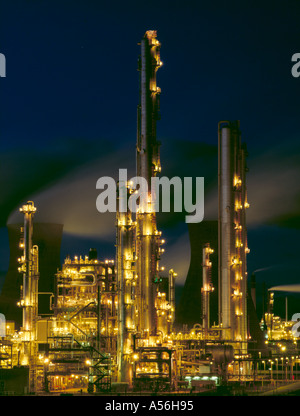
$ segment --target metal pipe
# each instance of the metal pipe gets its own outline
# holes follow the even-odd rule
[[[172,268],[169,272],[169,301],[170,307],[171,323],[169,332],[171,333],[172,332],[175,320],[175,311],[176,307],[175,300],[175,277],[177,276],[177,272],[176,274]]]
[[[63,283],[60,283],[56,286],[58,287],[73,286],[95,286],[97,283],[95,274],[91,273],[80,273],[79,271],[78,275],[87,277],[88,276],[92,276],[92,282],[89,281],[84,279],[80,279],[80,277],[76,279],[76,278],[73,279],[72,277],[62,278],[60,279],[63,280]]]

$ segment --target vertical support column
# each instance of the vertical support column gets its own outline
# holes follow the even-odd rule
[[[170,271],[169,269],[169,294],[170,314],[170,319],[169,317],[170,323],[170,327],[169,332],[172,333],[175,320],[175,311],[176,307],[175,298],[175,277],[177,276],[177,272],[176,274],[172,268]]]

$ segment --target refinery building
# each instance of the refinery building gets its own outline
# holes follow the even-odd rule
[[[274,294],[269,290],[267,307],[262,317],[257,317],[255,283],[247,273],[247,255],[250,250],[247,239],[247,211],[250,206],[247,196],[247,148],[243,141],[239,120],[222,120],[216,125],[218,153],[218,219],[188,225],[191,245],[191,263],[181,297],[177,305],[175,299],[176,269],[165,270],[160,264],[165,248],[164,239],[158,227],[153,195],[149,189],[135,213],[121,209],[135,191],[129,183],[118,187],[117,198],[115,258],[101,259],[94,247],[74,258],[67,257],[60,265],[60,246],[63,230],[63,224],[35,223],[36,205],[30,200],[19,208],[24,218],[23,224],[9,225],[10,264],[0,297],[1,326],[0,341],[0,394],[45,394],[80,391],[87,394],[95,394],[139,392],[147,394],[152,392],[189,394],[195,392],[215,391],[241,383],[249,388],[278,382],[283,383],[299,379],[299,341],[292,330],[294,323],[273,315]],[[132,153],[136,152],[136,176],[144,178],[148,182],[161,174],[160,143],[157,137],[156,126],[160,116],[160,89],[157,84],[157,72],[161,66],[160,45],[156,31],[148,30],[141,41],[138,64],[139,78],[139,98],[137,116],[137,140],[132,145]]]

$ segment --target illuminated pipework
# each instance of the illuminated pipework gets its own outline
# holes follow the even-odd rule
[[[132,191],[128,183],[121,185],[119,183],[118,192],[117,231],[117,239],[116,243],[117,249],[116,253],[118,306],[117,310],[118,316],[118,330],[117,339],[118,351],[117,355],[118,375],[118,381],[123,382],[130,382],[130,365],[129,356],[132,352],[132,339],[131,334],[136,328],[136,312],[137,308],[136,295],[136,289],[137,277],[135,271],[136,254],[135,253],[135,222],[132,221],[132,215],[130,210],[127,212],[122,212],[121,208],[128,200],[129,195]]]
[[[215,251],[210,248],[210,244],[208,243],[203,246],[202,261],[203,278],[202,295],[202,315],[203,328],[206,334],[210,326],[210,293],[214,290],[211,279],[211,268],[212,264],[210,260],[210,255]]]
[[[219,228],[219,300],[220,322],[224,328],[223,335],[224,339],[236,341],[241,341],[241,348],[246,350],[247,326],[246,289],[247,285],[246,272],[246,255],[249,251],[247,243],[245,210],[248,206],[246,190],[246,158],[247,152],[245,146],[241,144],[241,136],[238,122],[219,122],[218,130],[219,134]]]
[[[101,331],[101,326],[105,327],[105,332],[101,334],[106,337],[113,335],[117,324],[116,310],[117,304],[115,285],[114,262],[113,260],[98,261],[97,259],[88,259],[87,255],[81,263],[77,255],[73,260],[67,258],[64,263],[61,270],[56,274],[56,293],[54,299],[53,309],[56,322],[61,322],[59,332],[67,334],[72,332],[77,340],[86,342],[90,335],[88,334],[93,334],[97,339],[97,330]],[[57,325],[53,327],[53,332],[57,331]]]
[[[22,296],[21,297],[20,304],[23,309],[23,319],[21,331],[23,333],[24,351],[23,364],[28,365],[30,369],[29,376],[29,385],[30,391],[35,391],[35,385],[36,381],[35,370],[37,346],[36,342],[37,336],[37,328],[36,324],[38,316],[38,283],[39,275],[38,252],[38,247],[33,244],[32,235],[33,237],[33,217],[36,211],[33,201],[29,201],[19,209],[24,215],[23,237],[21,238],[19,246],[23,249],[23,255],[18,260],[21,265],[18,270],[23,274]]]
[[[141,56],[139,61],[140,81],[140,102],[138,108],[138,121],[137,144],[137,175],[146,179],[149,185],[154,172],[158,172],[161,170],[160,166],[159,147],[160,143],[156,139],[156,120],[159,119],[159,99],[160,89],[157,88],[156,81],[156,72],[161,65],[160,56],[160,44],[156,38],[157,34],[156,31],[147,31],[141,42]]]
[[[158,292],[156,297],[155,299],[155,303],[157,318],[157,332],[159,332],[166,336],[166,329],[168,326],[168,320],[170,323],[170,306],[166,298],[166,293],[162,292]]]
[[[33,202],[29,201],[28,203],[20,208],[20,212],[24,213],[24,223],[23,232],[24,236],[20,241],[20,245],[23,249],[23,255],[18,260],[20,264],[19,272],[23,273],[23,279],[21,304],[23,307],[23,323],[22,328],[26,333],[25,337],[27,341],[34,340],[34,323],[37,317],[38,291],[38,247],[33,245],[32,239],[33,229],[33,216],[36,211]]]

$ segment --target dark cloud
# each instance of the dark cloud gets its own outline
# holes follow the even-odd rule
[[[89,141],[85,139],[75,138],[62,138],[52,141],[51,147],[43,147],[43,142],[41,139],[41,145],[34,148],[27,147],[3,150],[1,154],[0,173],[1,198],[0,203],[0,226],[5,225],[8,218],[12,211],[19,208],[20,204],[32,196],[42,192],[49,187],[61,180],[72,171],[92,161],[101,153],[101,149],[105,148],[107,153],[114,151],[113,146],[109,143],[102,142],[102,146],[98,145],[96,141]]]
[[[99,178],[103,176],[110,176],[117,180],[120,168],[127,168],[130,172],[135,161],[134,157],[130,158],[130,154],[124,150],[102,153],[98,150],[93,159],[80,164],[72,169],[64,175],[41,190],[27,195],[27,199],[34,201],[38,210],[35,216],[36,221],[45,222],[63,223],[65,232],[75,235],[82,236],[92,236],[99,235],[101,239],[107,240],[111,240],[115,234],[114,228],[115,214],[111,213],[100,214],[96,208],[96,199],[100,191],[96,191],[96,183]],[[8,221],[11,223],[17,222],[20,215],[17,209],[11,213]]]
[[[299,214],[300,210],[300,206],[297,212],[284,215],[275,218],[269,222],[272,225],[276,224],[282,227],[290,228],[295,229],[300,229],[300,216]]]

